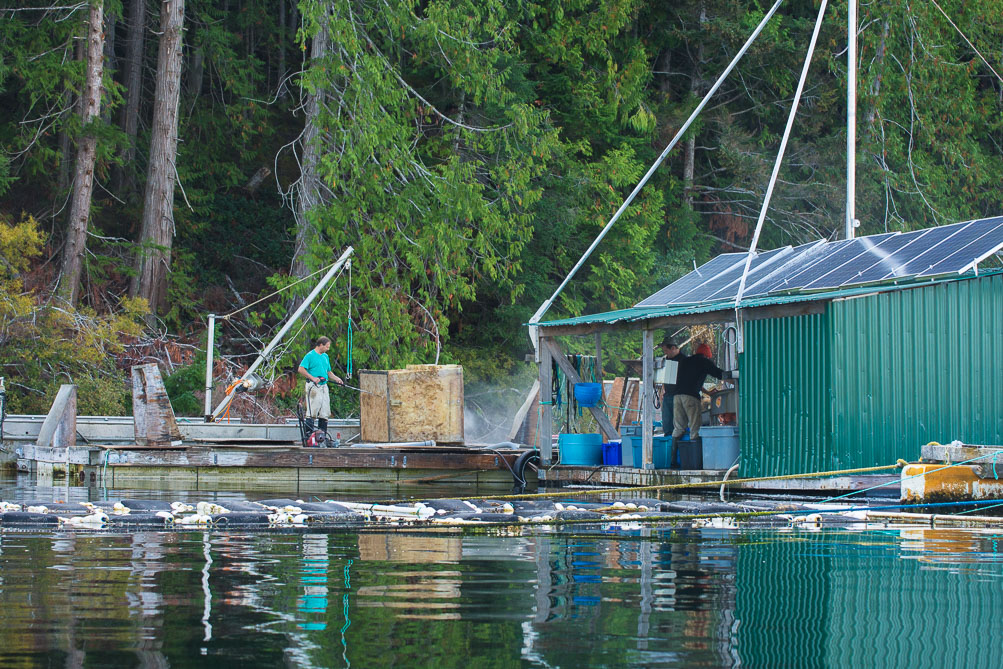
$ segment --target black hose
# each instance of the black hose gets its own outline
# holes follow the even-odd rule
[[[540,462],[539,451],[535,450],[528,450],[519,455],[513,465],[512,472],[514,479],[513,493],[520,494],[524,492],[526,484],[525,473],[525,468],[530,461],[534,460],[538,463]]]

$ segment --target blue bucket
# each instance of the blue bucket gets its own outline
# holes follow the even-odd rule
[[[563,433],[558,436],[558,443],[560,455],[560,465],[598,466],[603,464],[603,442],[602,435],[598,433],[575,434]]]
[[[574,396],[579,406],[586,407],[593,407],[598,403],[602,395],[602,383],[576,383],[574,386]]]

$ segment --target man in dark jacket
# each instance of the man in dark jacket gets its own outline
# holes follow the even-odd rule
[[[707,375],[722,379],[725,373],[712,362],[712,350],[708,344],[704,343],[698,346],[694,355],[680,360],[674,401],[671,466],[675,468],[679,467],[678,451],[679,441],[688,427],[694,448],[701,449],[701,442],[699,432],[702,411],[700,394]]]

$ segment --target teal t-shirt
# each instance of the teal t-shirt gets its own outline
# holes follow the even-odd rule
[[[311,349],[304,357],[300,364],[308,373],[315,377],[319,377],[322,379],[321,383],[326,383],[328,379],[328,375],[332,368],[331,367],[330,359],[327,353],[318,353],[315,349]]]

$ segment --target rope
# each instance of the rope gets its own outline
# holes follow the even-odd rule
[[[903,482],[917,478],[923,477],[929,474],[956,466],[965,464],[988,457],[994,457],[995,464],[995,456],[1003,452],[1002,449],[991,454],[978,456],[958,463],[949,464],[939,468],[918,474],[896,481],[876,485],[858,491],[854,491],[826,499],[823,503],[831,502],[851,496],[867,492],[894,484],[900,484]]]
[[[491,500],[534,499],[557,497],[569,497],[581,495],[594,495],[621,492],[635,492],[657,490],[675,490],[738,484],[765,481],[784,480],[833,476],[872,472],[900,468],[909,463],[900,459],[897,463],[889,465],[817,472],[762,477],[696,482],[630,487],[603,488],[584,490],[563,490],[559,492],[512,495],[502,496],[492,496]],[[470,498],[443,498],[441,499],[461,500]]]
[[[218,317],[223,320],[228,320],[233,316],[240,312],[245,310],[281,293],[295,285],[304,281],[318,274],[327,270],[337,263],[332,263],[279,289],[249,304],[239,308],[225,315]]]

